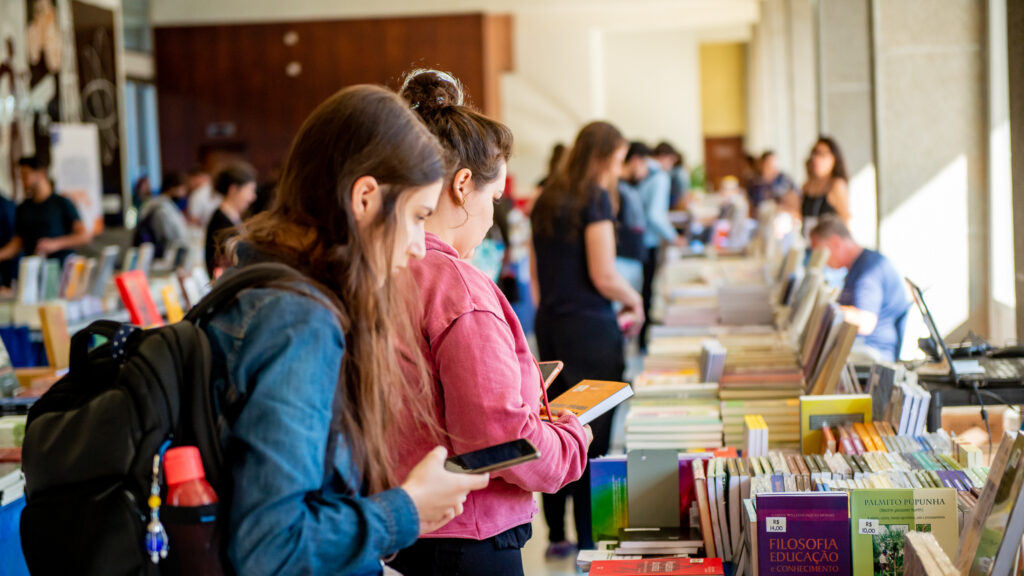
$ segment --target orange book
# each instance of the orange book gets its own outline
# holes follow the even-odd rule
[[[837,446],[836,437],[832,431],[831,427],[827,424],[822,425],[823,440],[822,445],[822,454],[831,452],[834,453],[837,451]]]
[[[60,370],[68,368],[70,351],[70,338],[63,307],[56,305],[40,306],[39,311],[44,344],[50,368]]]
[[[837,428],[840,435],[840,442],[842,446],[844,454],[855,455],[863,453],[865,451],[863,443],[853,430],[851,426],[844,425]]]
[[[694,460],[691,466],[694,480],[694,488],[697,500],[700,522],[702,536],[705,548],[705,556],[710,558],[717,556],[715,548],[713,528],[708,497],[706,476],[704,470],[704,463],[700,460]]]
[[[633,396],[633,392],[629,384],[624,382],[589,380],[583,380],[561,395],[550,402],[552,411],[569,411],[576,415],[581,424],[585,425],[611,410],[620,403]]]
[[[881,435],[874,424],[870,422],[864,424],[867,431],[871,437],[879,452],[888,452],[883,441],[882,440]]]
[[[876,421],[874,423],[879,432],[883,436],[896,436],[895,431],[890,423],[885,421]]]
[[[853,428],[856,435],[859,436],[866,450],[870,452],[875,452],[879,451],[867,429],[864,424],[858,422],[853,424]]]
[[[85,260],[80,258],[73,263],[66,290],[65,297],[70,300],[73,299],[77,299],[82,285],[84,272],[86,264]]]

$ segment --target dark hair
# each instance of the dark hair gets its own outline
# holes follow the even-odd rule
[[[18,163],[19,167],[25,167],[35,171],[44,171],[49,168],[49,164],[46,159],[38,155],[32,156],[24,156],[20,158]]]
[[[498,178],[501,166],[508,160],[512,150],[513,136],[507,126],[484,115],[464,104],[465,96],[461,83],[451,74],[435,70],[418,69],[406,74],[400,93],[407,101],[437,139],[446,152],[447,176],[447,186],[457,171],[467,167],[472,173],[472,179],[479,184],[491,183]]]
[[[762,163],[768,158],[774,156],[775,154],[774,150],[769,149],[764,151],[761,155],[759,159]]]
[[[549,178],[536,202],[532,216],[533,230],[538,235],[552,237],[558,233],[557,226],[559,215],[565,214],[568,218],[567,238],[574,239],[579,231],[581,210],[592,200],[593,193],[598,184],[599,171],[603,166],[626,141],[619,130],[609,122],[597,121],[586,125],[579,133],[569,153],[567,161],[562,164],[559,171]]]
[[[831,177],[835,179],[840,179],[848,183],[848,176],[843,155],[839,146],[833,138],[821,134],[815,144],[815,148],[819,144],[823,144],[827,147],[834,158],[834,164]]]
[[[163,173],[161,181],[161,193],[165,193],[165,192],[185,185],[187,179],[185,174],[179,171],[167,171]]]
[[[632,141],[629,145],[625,160],[628,161],[636,157],[647,158],[652,156],[652,151],[645,143],[638,141]]]
[[[810,236],[822,240],[826,240],[834,236],[844,239],[851,239],[852,236],[846,224],[838,217],[832,214],[829,214],[822,217],[814,228],[810,231]]]
[[[676,160],[673,167],[679,167],[684,165],[684,157],[673,145],[666,141],[662,141],[654,147],[653,154],[655,156],[675,156]]]
[[[565,159],[565,155],[567,148],[564,144],[559,142],[555,144],[552,150],[551,155],[549,160],[547,176],[549,177],[557,172],[561,163]]]
[[[421,351],[415,343],[408,300],[401,299],[409,291],[397,290],[392,279],[380,284],[380,278],[389,278],[401,203],[407,192],[440,181],[445,171],[437,141],[398,95],[381,87],[357,85],[340,91],[317,107],[301,126],[285,161],[273,206],[247,221],[240,239],[260,253],[301,270],[317,283],[331,300],[345,335],[346,346],[338,387],[338,402],[342,405],[340,423],[365,484],[374,492],[394,484],[395,453],[386,446],[387,429],[400,419],[412,419],[434,432],[432,405],[423,399],[431,397],[431,380]],[[363,176],[375,177],[381,189],[381,210],[361,233],[351,209],[353,186]],[[401,366],[411,363],[419,379],[407,377]]]
[[[243,186],[243,185],[256,182],[257,178],[257,171],[250,165],[243,162],[232,162],[222,169],[216,176],[214,180],[214,189],[219,193],[226,197],[231,186]]]

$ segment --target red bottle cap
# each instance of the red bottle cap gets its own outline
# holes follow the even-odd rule
[[[194,446],[183,446],[170,449],[164,455],[164,473],[168,485],[177,484],[193,480],[205,478],[205,473],[198,448]]]

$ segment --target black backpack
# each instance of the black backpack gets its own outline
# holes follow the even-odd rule
[[[154,477],[154,457],[174,445],[198,446],[208,480],[224,504],[232,485],[224,463],[222,440],[229,424],[222,414],[237,414],[241,407],[229,390],[217,411],[211,386],[211,354],[201,323],[231,302],[241,290],[280,282],[306,279],[299,272],[280,264],[258,264],[233,271],[218,280],[212,292],[190,311],[184,322],[145,331],[110,321],[97,321],[71,338],[70,371],[33,405],[29,412],[23,447],[23,469],[26,481],[26,503],[20,526],[25,561],[33,574],[155,575],[168,572],[167,565],[153,563],[146,549],[146,532],[150,517],[148,501]],[[97,336],[107,341],[93,348]]]

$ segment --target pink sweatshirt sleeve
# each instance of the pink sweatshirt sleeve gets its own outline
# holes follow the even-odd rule
[[[536,386],[523,385],[522,368],[510,327],[504,320],[487,311],[473,311],[458,317],[443,335],[432,342],[432,354],[443,390],[445,422],[455,453],[463,453],[520,438],[529,439],[539,450],[542,458],[492,474],[525,490],[552,493],[581,477],[587,461],[585,432],[575,416],[563,417],[551,424],[539,418],[540,379],[538,373]]]

